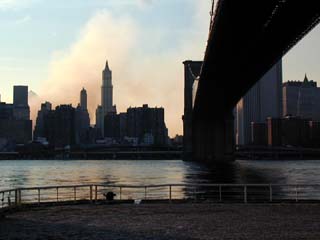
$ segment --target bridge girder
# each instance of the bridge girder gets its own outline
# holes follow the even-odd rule
[[[278,61],[320,21],[320,9],[318,1],[309,1],[306,3],[294,0],[251,0],[247,1],[219,0],[212,28],[210,32],[204,62],[201,73],[195,105],[195,112],[203,110],[207,113],[211,109],[215,102],[219,103],[215,110],[231,109],[249,89]],[[222,103],[220,95],[225,96]],[[212,92],[218,92],[217,96]]]

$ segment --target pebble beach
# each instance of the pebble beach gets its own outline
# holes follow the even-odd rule
[[[189,240],[194,239],[274,239],[320,239],[320,204],[205,204],[183,203],[185,204],[143,204],[137,205],[131,204],[62,206],[44,207],[22,210],[10,214],[0,220],[0,239],[29,239],[33,240],[44,239],[68,240],[97,239],[124,240],[147,239],[161,240],[174,239]]]

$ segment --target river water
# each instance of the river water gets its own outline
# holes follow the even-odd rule
[[[28,161],[17,160],[13,161],[0,161],[0,190],[24,187],[71,185],[88,184],[118,184],[141,185],[164,184],[187,183],[261,183],[284,184],[320,184],[320,161],[237,161],[229,165],[217,166],[210,169],[202,165],[195,163],[179,161],[148,161],[144,160],[140,161],[64,161],[57,160],[41,161]]]

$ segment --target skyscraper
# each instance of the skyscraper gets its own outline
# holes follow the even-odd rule
[[[88,132],[90,128],[90,117],[87,108],[87,93],[85,89],[83,88],[80,93],[80,103],[76,109],[75,110],[75,123],[76,139],[76,143],[79,144],[88,142]]]
[[[284,116],[288,116],[288,115],[301,117],[303,118],[307,118],[319,121],[320,119],[320,89],[317,85],[317,82],[308,79],[306,75],[303,81],[288,81],[283,84],[283,107],[284,111],[283,112]]]
[[[105,115],[109,112],[113,112],[113,93],[112,76],[112,72],[110,69],[107,61],[104,69],[102,75],[103,83],[101,89],[101,105],[103,109],[104,115]]]
[[[41,103],[41,108],[38,112],[37,118],[36,120],[36,124],[34,132],[34,139],[37,140],[38,138],[42,138],[45,136],[44,121],[45,117],[52,109],[52,105],[50,102],[46,102],[42,104]]]
[[[262,78],[259,82],[256,83],[238,103],[236,109],[236,143],[242,145],[251,143],[251,122],[266,122],[267,117],[278,118],[282,116],[282,61],[280,61],[272,67]]]
[[[87,110],[87,91],[83,88],[80,94],[80,106],[82,110]]]
[[[44,120],[44,127],[45,137],[49,142],[52,146],[62,148],[62,147],[71,146],[76,143],[75,114],[75,109],[70,105],[61,105],[57,106],[55,110],[50,111],[45,115]]]
[[[30,109],[28,103],[28,86],[14,86],[14,91],[13,95],[14,95],[13,107],[14,107],[13,111],[15,119],[20,120],[29,120],[30,118]]]
[[[14,86],[14,100],[13,104],[16,106],[28,106],[28,86]]]
[[[109,113],[116,113],[116,106],[113,106],[113,93],[112,76],[112,72],[109,67],[108,61],[106,61],[105,69],[103,70],[102,77],[101,98],[101,106],[98,106],[97,110],[96,111],[96,127],[101,131],[101,135],[104,136],[104,124],[105,116]]]
[[[138,138],[140,144],[145,144],[144,139],[151,137],[153,138],[153,143],[157,145],[166,145],[168,138],[168,130],[165,123],[165,113],[164,108],[150,108],[146,103],[142,107],[128,108],[126,116],[127,120],[127,137]]]
[[[32,140],[32,122],[30,119],[30,110],[28,104],[28,86],[14,86],[14,103],[12,104],[0,103],[0,138],[4,139],[7,141],[16,143],[20,144],[24,144]]]
[[[95,126],[98,130],[100,136],[103,136],[103,132],[104,130],[103,126],[104,118],[102,106],[99,105],[96,110],[96,122]]]

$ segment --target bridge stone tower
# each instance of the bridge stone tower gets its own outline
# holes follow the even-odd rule
[[[183,145],[184,149],[183,158],[185,160],[192,160],[192,117],[193,105],[192,101],[193,95],[192,97],[193,91],[193,85],[196,78],[200,75],[201,67],[203,62],[201,61],[192,61],[188,60],[184,62],[183,61],[184,67],[184,114],[182,118],[183,120]]]
[[[193,115],[192,122],[193,126],[192,131],[193,156],[193,160],[209,164],[225,163],[230,162],[235,160],[234,151],[235,153],[234,121],[233,108],[221,109],[218,105],[214,105],[209,109],[196,109],[197,113]],[[223,95],[221,94],[215,94],[222,99]]]

